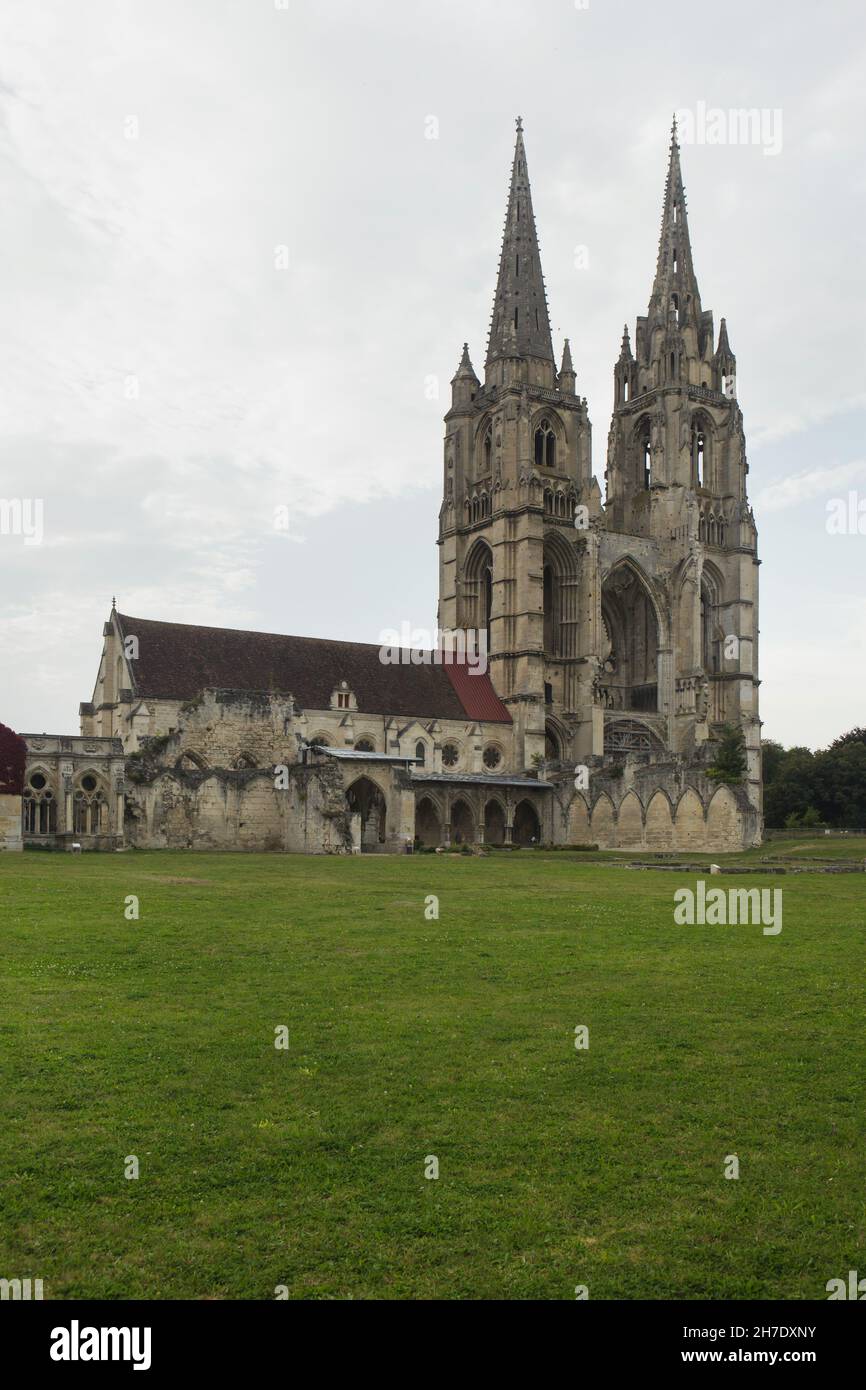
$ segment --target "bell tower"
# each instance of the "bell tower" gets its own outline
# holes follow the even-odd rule
[[[742,413],[737,400],[736,362],[723,318],[716,344],[712,311],[703,309],[694,266],[675,121],[672,131],[656,270],[647,314],[637,318],[633,352],[626,327],[614,372],[614,407],[608,442],[605,519],[609,563],[624,555],[649,579],[642,633],[652,624],[653,637],[636,656],[627,576],[615,575],[605,617],[612,674],[602,694],[613,707],[653,713],[668,749],[688,756],[724,723],[739,724],[744,729],[749,759],[749,780],[760,790],[760,725],[758,717],[758,584],[757,531],[747,495],[747,464]]]
[[[600,512],[600,499],[591,477],[591,429],[585,400],[578,395],[569,342],[565,340],[559,369],[554,354],[521,122],[519,117],[483,382],[476,376],[466,343],[452,385],[452,405],[445,417],[444,480],[438,540],[440,556],[439,623],[441,628],[482,630],[488,633],[489,669],[495,689],[513,713],[524,768],[550,749],[553,707],[576,707],[580,655],[580,609],[576,507]]]

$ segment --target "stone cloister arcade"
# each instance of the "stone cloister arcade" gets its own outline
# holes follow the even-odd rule
[[[509,790],[484,786],[461,786],[452,788],[440,786],[433,788],[416,789],[416,836],[422,848],[457,847],[465,845],[527,845],[542,843],[543,815],[537,794],[517,795],[517,789]]]

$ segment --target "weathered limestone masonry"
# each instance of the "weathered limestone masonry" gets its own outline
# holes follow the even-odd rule
[[[22,796],[13,794],[0,793],[0,851],[21,851],[23,847],[22,826]]]
[[[745,490],[747,469],[742,415],[736,400],[736,367],[724,318],[715,344],[712,312],[703,310],[693,265],[676,127],[672,134],[656,272],[647,315],[638,318],[634,354],[626,330],[614,374],[614,411],[609,435],[604,508],[591,473],[587,402],[579,396],[568,339],[556,370],[521,127],[519,122],[483,385],[464,346],[446,419],[443,501],[440,513],[440,625],[479,626],[489,631],[493,683],[515,721],[516,766],[528,767],[543,754],[546,780],[554,785],[553,841],[675,849],[699,844],[720,852],[759,842],[761,834],[760,723],[758,716],[758,568],[756,528]],[[749,768],[742,786],[720,788],[706,776],[723,724],[739,725],[745,736]],[[588,771],[589,786],[575,789],[577,766]]]
[[[152,621],[110,611],[92,699],[80,707],[81,737],[30,736],[22,821],[25,842],[96,848],[131,846],[319,852],[398,852],[410,844],[597,844],[603,848],[735,850],[761,841],[757,533],[745,486],[748,470],[733,355],[724,318],[716,340],[712,312],[703,309],[693,263],[676,128],[672,132],[656,268],[647,314],[637,318],[633,351],[627,328],[616,364],[604,502],[592,472],[590,421],[567,339],[556,367],[522,131],[518,124],[483,385],[464,345],[445,422],[443,496],[439,517],[439,627],[485,634],[490,671],[473,673],[470,660],[438,665],[427,652],[384,655],[377,646]],[[721,786],[709,776],[724,725],[742,729],[749,763],[742,783]]]
[[[28,752],[23,800],[22,831],[25,846],[66,849],[77,843],[84,849],[110,850],[123,846],[126,786],[123,747],[119,738],[105,737],[24,734]]]
[[[26,768],[27,751],[25,742],[17,733],[0,722],[0,852],[19,852],[23,849],[22,826],[22,793]]]

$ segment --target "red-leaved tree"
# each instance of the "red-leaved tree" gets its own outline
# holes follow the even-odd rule
[[[23,792],[27,748],[25,741],[11,729],[0,723],[0,794],[19,795]]]

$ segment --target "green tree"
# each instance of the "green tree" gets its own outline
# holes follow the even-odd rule
[[[747,760],[743,730],[738,726],[724,725],[713,762],[707,773],[708,777],[721,783],[734,784],[742,782],[747,766]]]
[[[823,810],[820,799],[817,794],[815,756],[809,748],[801,747],[783,750],[783,756],[779,759],[771,783],[765,783],[764,802],[764,819],[768,828],[783,828],[787,823],[788,817],[793,814],[801,818],[811,805]]]

